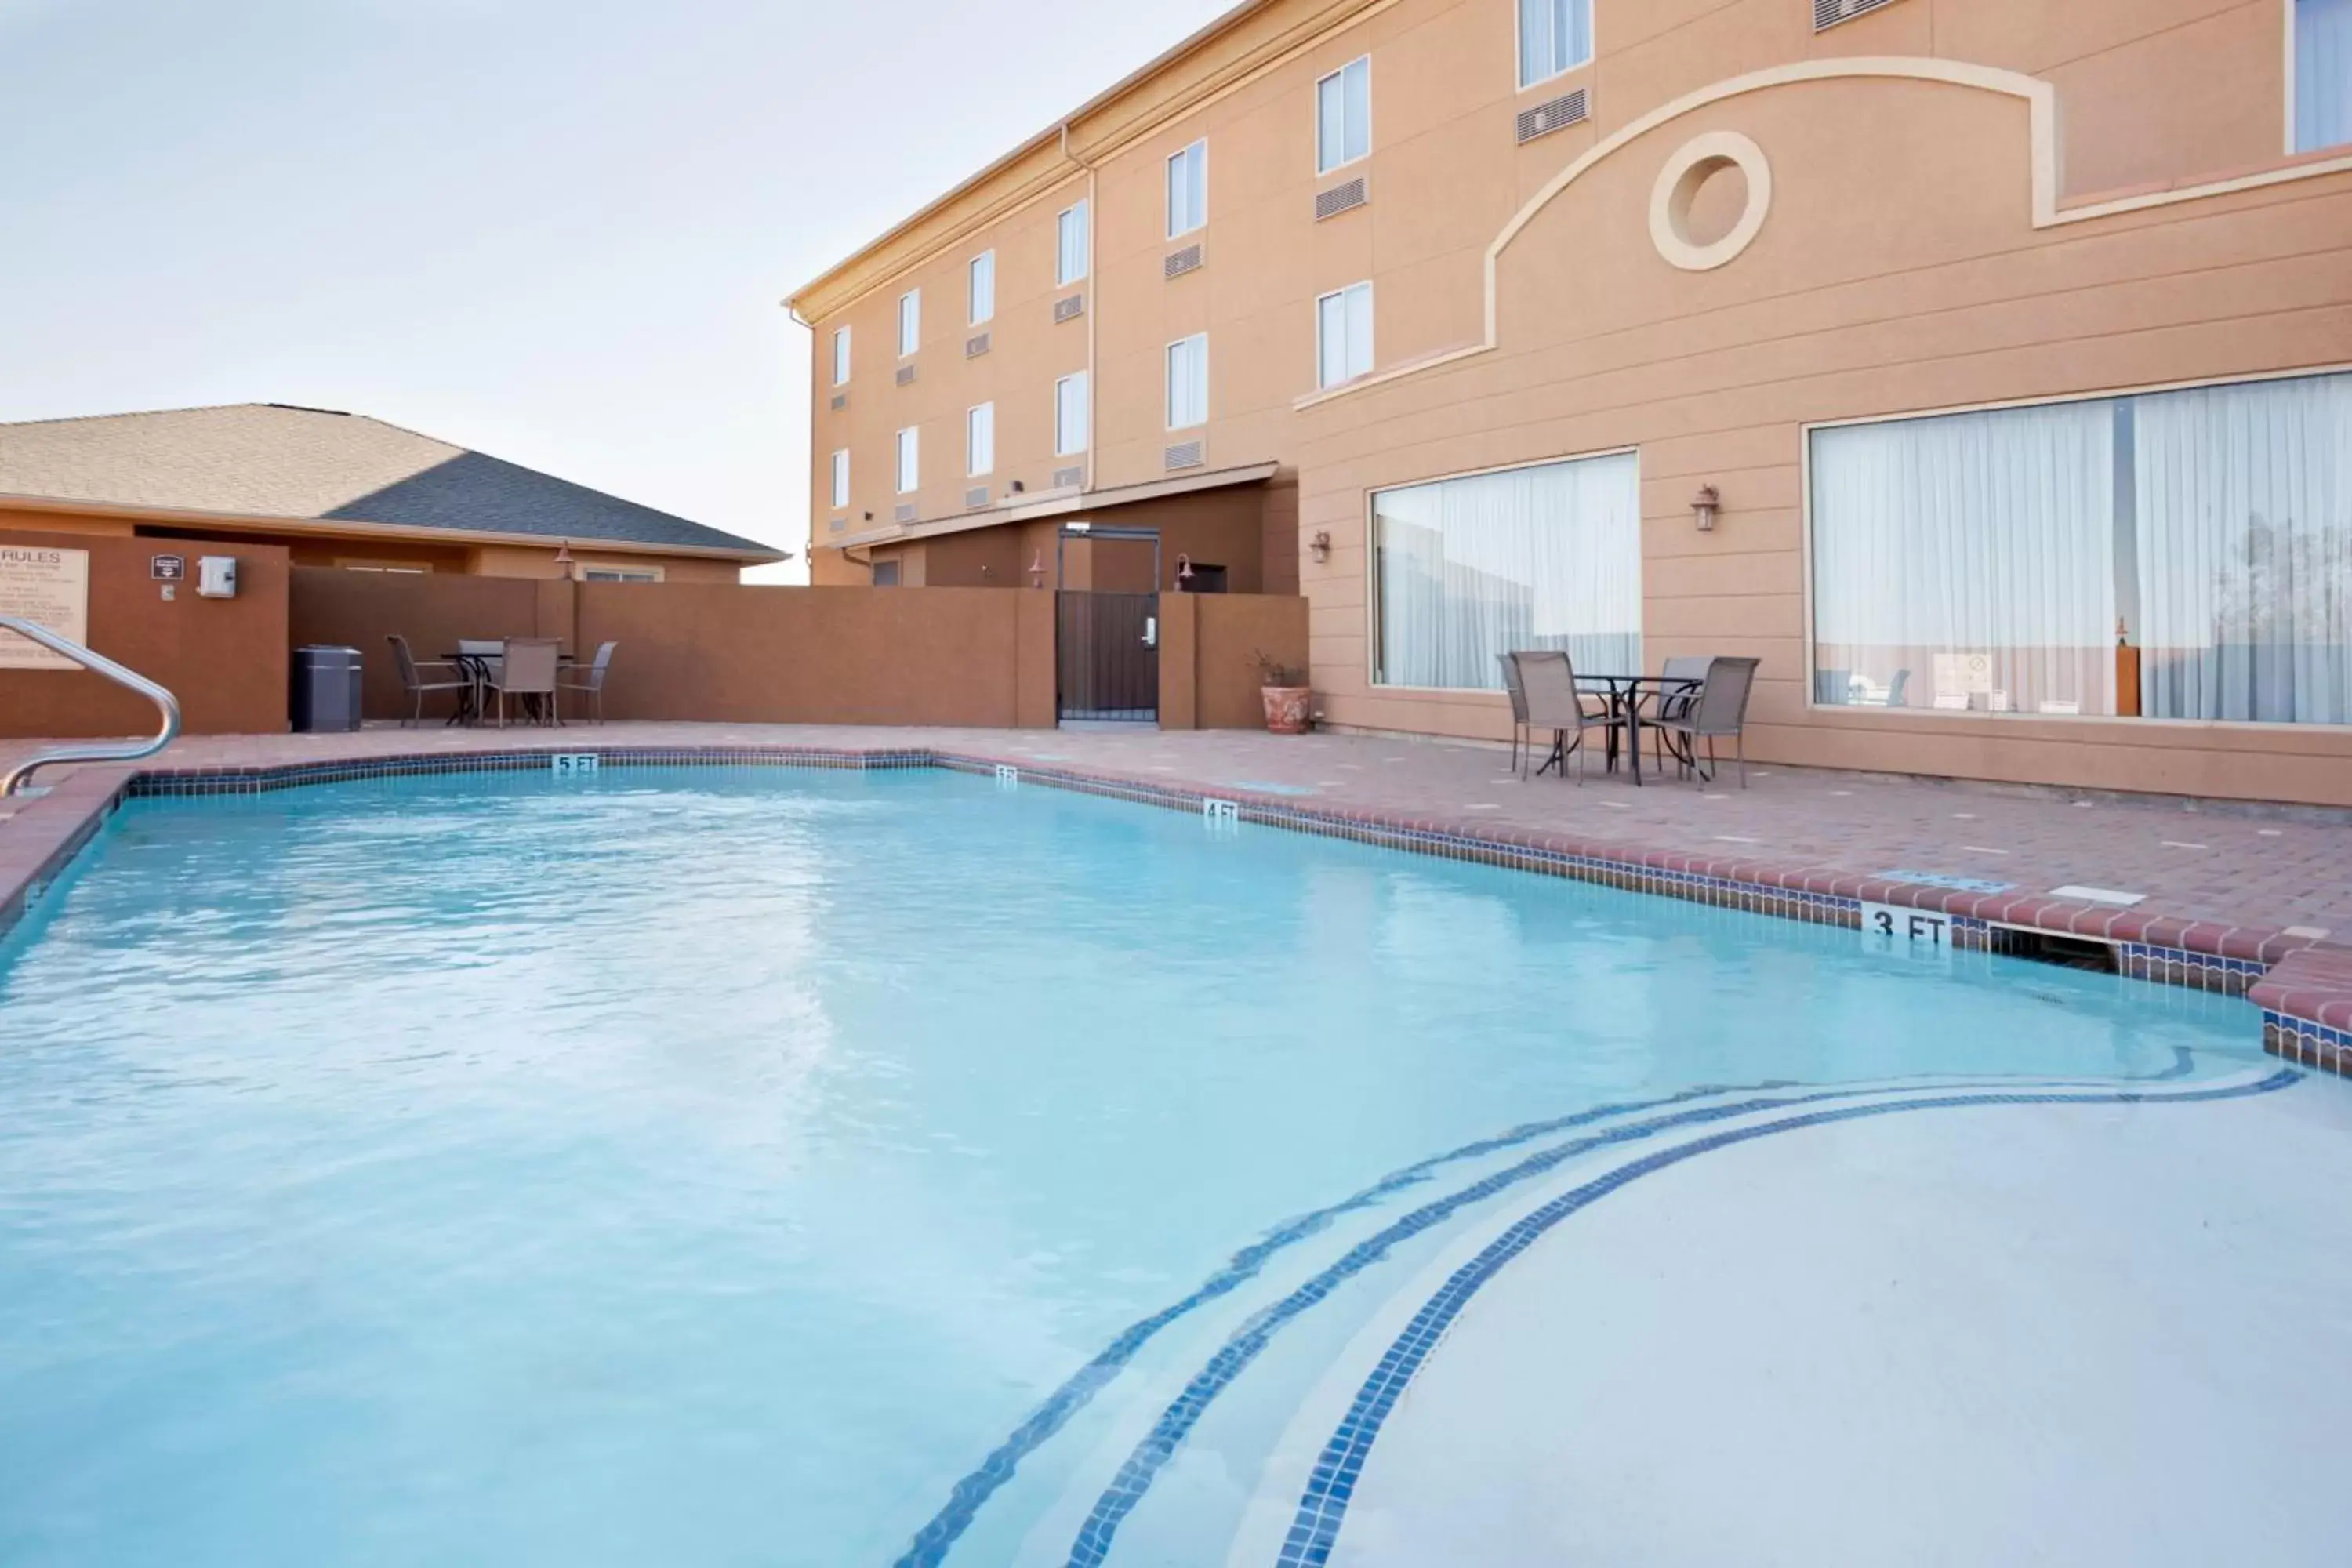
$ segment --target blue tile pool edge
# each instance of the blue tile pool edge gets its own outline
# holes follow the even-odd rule
[[[0,900],[0,937],[30,913],[123,799],[247,795],[319,784],[446,773],[547,771],[557,755],[594,755],[600,767],[753,766],[866,771],[929,768],[997,777],[1010,768],[1019,782],[1191,813],[1203,812],[1213,801],[1231,805],[1235,821],[1510,868],[1807,922],[1860,929],[1863,900],[1856,896],[1650,864],[1644,860],[1555,848],[1454,826],[1398,821],[1236,792],[1233,794],[921,747],[865,749],[781,746],[650,747],[583,745],[440,754],[423,753],[267,765],[143,769],[131,773],[19,895]],[[2126,978],[2241,996],[2269,972],[2269,963],[2117,936],[2107,941]],[[1951,908],[1958,897],[1941,888],[1835,875],[1831,881],[1879,883],[1891,900],[1948,914],[1957,947],[1999,951],[2011,926]],[[2263,1028],[2264,1048],[2291,1058],[2317,1040],[2315,1022],[2281,1015],[2285,1026]],[[2298,1059],[2325,1072],[2352,1077],[2352,1055],[2305,1049]]]

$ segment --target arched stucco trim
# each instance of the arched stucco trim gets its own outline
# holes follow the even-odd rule
[[[1293,408],[1304,409],[1493,351],[1498,346],[1498,267],[1503,254],[1543,209],[1601,161],[1659,127],[1708,105],[1772,88],[1832,79],[1889,79],[1937,82],[2007,96],[2023,101],[2029,110],[2032,226],[2037,230],[2351,170],[2352,155],[2299,163],[2243,176],[2069,208],[2059,208],[2059,128],[2055,88],[2049,82],[2008,69],[1926,57],[1865,57],[1804,61],[1727,79],[1669,101],[1604,138],[1554,175],[1517,210],[1484,253],[1483,341],[1402,363],[1295,400]]]

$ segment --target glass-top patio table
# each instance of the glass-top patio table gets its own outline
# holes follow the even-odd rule
[[[1705,684],[1700,679],[1690,678],[1602,673],[1577,670],[1574,677],[1580,685],[1590,682],[1603,684],[1612,712],[1624,719],[1633,780],[1637,786],[1643,785],[1640,738],[1643,701],[1645,695],[1654,699],[1662,709],[1668,697],[1685,695]]]

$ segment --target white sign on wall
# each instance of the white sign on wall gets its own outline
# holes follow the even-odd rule
[[[89,552],[44,546],[0,545],[0,614],[26,618],[71,641],[88,646]],[[74,662],[14,633],[0,630],[0,669],[79,668]]]

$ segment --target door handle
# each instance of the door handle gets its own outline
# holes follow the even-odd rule
[[[1145,647],[1157,648],[1157,616],[1146,616],[1141,641]]]

